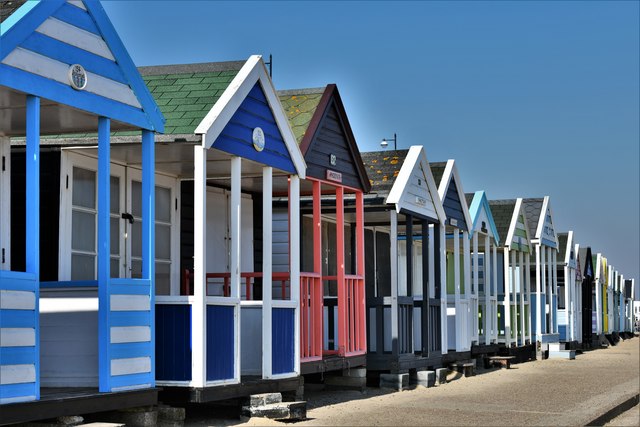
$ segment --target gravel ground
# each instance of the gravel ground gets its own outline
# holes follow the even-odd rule
[[[412,390],[396,392],[370,388],[364,393],[353,391],[316,391],[307,393],[309,419],[296,425],[506,425],[584,425],[628,398],[640,392],[640,341],[637,337],[620,343],[614,347],[579,354],[575,360],[544,360],[515,365],[510,370],[502,369],[481,370],[475,377],[461,378],[441,386],[430,388],[419,387]],[[244,422],[224,417],[214,418],[190,416],[185,425],[282,425],[276,421],[254,418]],[[636,419],[622,419],[623,426],[629,421],[634,421],[633,425],[639,425],[636,406]]]

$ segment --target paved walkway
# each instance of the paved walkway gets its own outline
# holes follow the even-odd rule
[[[626,400],[640,392],[640,340],[636,338],[619,343],[614,347],[579,354],[575,360],[545,360],[516,365],[511,369],[491,370],[471,378],[463,378],[441,386],[427,389],[423,388],[395,393],[386,393],[373,389],[366,395],[356,392],[321,392],[311,393],[307,396],[311,408],[308,413],[310,420],[296,424],[321,425],[584,425]]]

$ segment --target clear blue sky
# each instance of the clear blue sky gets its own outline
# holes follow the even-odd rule
[[[639,30],[640,11],[638,1],[610,2],[310,2],[104,1],[104,6],[137,66],[246,59],[250,54],[274,55],[274,84],[279,90],[337,83],[361,151],[378,150],[380,140],[397,132],[399,147],[423,144],[431,161],[456,159],[465,191],[486,190],[490,199],[550,196],[557,231],[574,230],[578,242],[604,254],[626,277],[639,279],[639,180],[640,153]]]

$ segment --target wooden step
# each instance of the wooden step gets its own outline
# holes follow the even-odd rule
[[[296,402],[283,402],[266,404],[259,406],[242,406],[242,415],[248,417],[257,417],[268,418],[278,420],[302,420],[306,419],[306,409],[307,405],[306,401],[300,401]]]

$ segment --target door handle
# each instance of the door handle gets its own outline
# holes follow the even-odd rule
[[[134,222],[134,218],[132,214],[128,213],[122,213],[121,216],[122,219],[124,219],[128,220],[129,224],[133,224]]]

